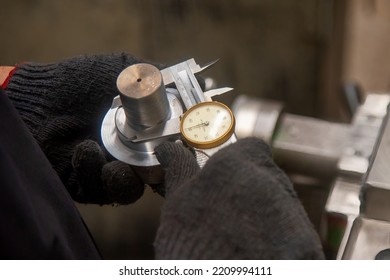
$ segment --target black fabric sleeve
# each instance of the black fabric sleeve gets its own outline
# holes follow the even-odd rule
[[[49,162],[21,119],[17,112],[4,92],[0,90],[0,236],[0,259],[101,259],[100,254],[74,203]]]

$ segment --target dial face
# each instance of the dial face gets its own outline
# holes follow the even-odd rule
[[[222,144],[230,138],[234,131],[234,123],[235,123],[233,114],[227,106],[218,102],[213,101],[211,102],[202,102],[190,108],[182,117],[180,127],[181,133],[187,143],[196,148],[212,148]]]

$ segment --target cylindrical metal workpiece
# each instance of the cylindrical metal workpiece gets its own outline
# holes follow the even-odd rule
[[[139,63],[128,67],[121,72],[117,79],[117,87],[119,91],[122,104],[125,112],[128,125],[132,128],[137,131],[152,127],[167,120],[170,115],[170,109],[161,73],[155,66],[149,64]]]

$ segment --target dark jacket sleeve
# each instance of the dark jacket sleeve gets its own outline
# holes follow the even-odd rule
[[[100,255],[74,203],[44,154],[28,130],[4,92],[0,90],[0,259],[99,259]]]

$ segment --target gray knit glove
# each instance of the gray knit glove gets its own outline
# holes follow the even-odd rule
[[[155,252],[158,259],[324,259],[320,240],[308,218],[287,176],[274,164],[269,147],[263,141],[253,138],[248,138],[231,145],[212,156],[202,170],[199,169],[192,154],[181,145],[173,143],[161,144],[156,150],[156,155],[166,172],[166,201],[162,211],[161,222],[155,241]]]
[[[115,202],[123,204],[135,201],[143,194],[144,188],[143,184],[128,165],[118,161],[110,161],[102,151],[97,143],[100,133],[100,126],[104,115],[110,107],[113,97],[118,94],[116,87],[116,80],[119,73],[128,66],[142,61],[126,54],[115,54],[111,55],[79,56],[58,63],[48,64],[25,63],[17,67],[6,88],[6,92],[24,121],[64,183],[75,201],[102,204]]]

